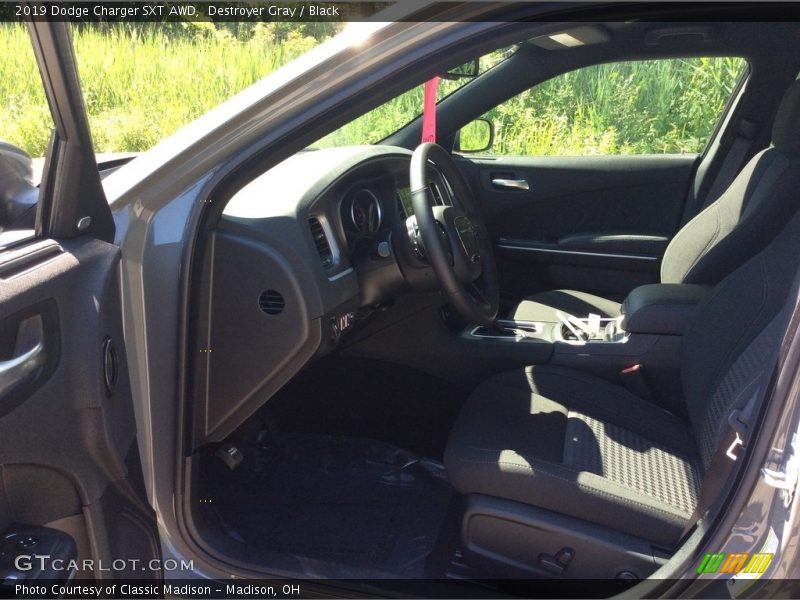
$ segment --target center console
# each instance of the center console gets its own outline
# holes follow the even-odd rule
[[[695,307],[712,290],[710,286],[690,284],[652,284],[637,287],[626,298],[621,308],[623,316],[622,325],[629,333],[672,335],[681,335]]]
[[[594,315],[584,318],[577,317],[556,310],[558,320],[554,322],[516,320],[510,319],[498,319],[494,326],[473,326],[468,331],[468,337],[482,339],[502,340],[516,343],[528,341],[548,341],[552,343],[562,343],[581,346],[590,343],[622,343],[628,341],[629,333],[622,328],[623,317],[607,318]]]
[[[682,284],[652,284],[638,287],[631,292],[622,304],[620,317],[608,318],[594,314],[577,316],[558,311],[553,322],[498,320],[494,326],[470,326],[462,335],[469,340],[493,345],[493,351],[507,356],[510,362],[519,361],[520,355],[530,356],[529,364],[547,364],[568,367],[595,374],[611,381],[626,383],[632,377],[638,378],[635,384],[637,396],[649,396],[643,390],[649,386],[657,396],[672,398],[681,395],[677,378],[682,334],[696,305],[713,289],[709,286]],[[665,404],[671,404],[662,398],[655,398]],[[645,385],[642,380],[645,376],[649,383]]]
[[[468,338],[499,340],[517,343],[529,341],[548,341],[552,343],[583,347],[580,353],[586,353],[586,347],[599,349],[611,344],[629,344],[634,334],[681,336],[694,308],[712,290],[710,286],[690,284],[649,284],[634,289],[623,302],[620,316],[611,318],[593,314],[586,316],[571,315],[559,310],[555,311],[556,318],[553,322],[498,319],[493,326],[472,326],[464,333]]]

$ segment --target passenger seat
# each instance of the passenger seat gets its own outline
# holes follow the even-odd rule
[[[719,198],[685,225],[674,237],[664,253],[659,280],[663,283],[689,283],[715,285],[753,256],[766,247],[800,206],[798,195],[800,188],[800,81],[794,81],[783,96],[773,126],[772,134],[773,144],[753,157]],[[530,296],[517,305],[510,315],[514,320],[556,322],[556,309],[581,318],[593,312],[607,318],[621,315],[621,303],[587,293],[571,290],[551,290]]]
[[[534,577],[541,573],[575,578],[606,579],[628,571],[641,578],[654,571],[653,554],[671,555],[686,532],[717,498],[732,470],[738,441],[747,447],[792,315],[797,308],[800,285],[800,213],[791,220],[770,245],[722,281],[696,307],[682,335],[680,376],[688,419],[669,412],[631,393],[626,387],[574,369],[540,364],[494,375],[478,386],[467,400],[450,435],[443,460],[449,480],[457,491],[466,496],[461,536],[470,561],[511,569]]]

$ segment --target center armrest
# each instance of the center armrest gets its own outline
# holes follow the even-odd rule
[[[635,288],[625,299],[622,306],[623,321],[621,325],[624,330],[630,333],[681,335],[687,322],[695,307],[714,288],[710,286],[691,284],[650,284]]]

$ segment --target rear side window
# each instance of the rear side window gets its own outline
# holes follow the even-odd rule
[[[738,81],[745,71],[747,63],[740,57],[667,59],[611,63],[586,67],[555,77],[520,94],[489,111],[484,117],[495,125],[495,140],[488,153],[499,155],[541,156],[629,155],[634,154],[699,153],[706,145]]]

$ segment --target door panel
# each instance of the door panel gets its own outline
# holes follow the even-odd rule
[[[67,577],[107,579],[130,578],[160,579],[160,546],[153,512],[146,500],[136,438],[136,427],[122,331],[119,271],[120,249],[113,244],[115,226],[98,171],[67,23],[32,19],[27,26],[54,127],[38,191],[32,186],[32,161],[21,160],[27,194],[37,197],[35,228],[0,249],[0,581],[13,581]],[[0,178],[0,200],[12,196],[21,183],[7,168]]]
[[[497,257],[504,296],[511,301],[543,289],[569,288],[621,298],[637,285],[657,281],[660,259],[669,240],[678,227],[688,186],[698,159],[697,155],[557,157],[458,157],[457,161],[470,183],[498,251]]]
[[[11,363],[27,357],[28,370],[17,371],[17,379],[5,378],[0,402],[0,534],[29,529],[48,535],[34,528],[44,526],[64,532],[73,540],[72,552],[92,550],[90,558],[108,565],[116,558],[139,559],[144,566],[159,553],[152,512],[135,480],[140,477],[134,416],[121,329],[118,272],[119,249],[113,245],[86,237],[63,242],[34,242],[17,251],[18,270],[0,265],[0,381]],[[155,577],[151,571],[119,572],[112,576]],[[95,572],[80,572],[75,575],[82,578],[102,575]],[[120,527],[125,522],[136,523],[136,527]],[[0,568],[10,568],[4,556]]]

